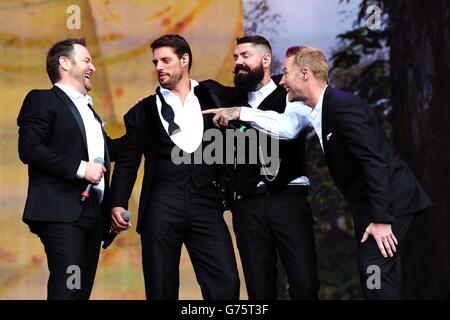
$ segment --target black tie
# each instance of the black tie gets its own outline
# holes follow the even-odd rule
[[[175,116],[174,112],[172,108],[169,104],[167,104],[162,95],[160,92],[160,87],[156,88],[156,92],[161,102],[161,114],[163,118],[168,124],[168,132],[170,137],[173,133],[177,133],[180,129],[180,127],[176,124],[174,120]]]

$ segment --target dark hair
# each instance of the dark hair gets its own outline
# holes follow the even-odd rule
[[[272,49],[270,44],[268,40],[264,37],[259,35],[248,35],[250,36],[245,36],[236,38],[236,41],[239,46],[239,44],[250,43],[256,45],[261,45],[265,47],[269,50],[270,53],[272,53]]]
[[[187,53],[189,56],[189,70],[191,69],[192,63],[192,56],[191,49],[187,41],[181,36],[177,34],[169,34],[160,37],[151,43],[151,47],[153,51],[158,48],[163,47],[169,47],[173,48],[177,56],[181,59],[182,56]]]
[[[53,45],[49,50],[47,54],[46,63],[46,70],[52,84],[54,84],[60,80],[59,65],[59,59],[61,56],[70,57],[72,53],[74,44],[78,44],[86,47],[86,42],[84,38],[70,38],[58,42]]]

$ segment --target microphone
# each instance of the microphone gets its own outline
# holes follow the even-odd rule
[[[104,241],[102,247],[104,249],[106,249],[113,241],[118,234],[117,232],[112,231],[111,230],[107,237]],[[131,212],[127,210],[126,210],[121,213],[121,218],[127,222],[129,222],[131,219]],[[129,229],[129,227],[128,225],[126,229],[123,230],[125,231]]]
[[[249,128],[241,122],[237,120],[233,120],[228,122],[228,127],[232,128],[239,131],[244,132]]]
[[[81,192],[81,197],[80,201],[83,203],[85,202],[88,197],[89,199],[90,194],[89,193],[92,187],[92,183],[88,184],[85,190]],[[100,157],[97,157],[94,161],[96,163],[100,163],[98,164],[104,165],[104,159]]]

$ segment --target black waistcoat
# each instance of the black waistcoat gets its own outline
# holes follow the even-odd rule
[[[234,185],[235,191],[240,194],[246,196],[250,195],[254,193],[259,182],[264,181],[272,191],[276,192],[293,180],[301,176],[305,176],[305,149],[306,133],[304,129],[301,134],[296,139],[290,140],[279,140],[279,166],[278,170],[273,168],[265,174],[261,174],[261,167],[260,154],[258,150],[258,164],[237,164],[235,168],[234,177]],[[266,97],[258,107],[261,110],[272,110],[282,114],[286,107],[286,91],[280,86],[278,86],[270,95]],[[241,94],[241,104],[249,107],[247,99],[247,94]],[[267,145],[270,146],[270,138],[267,138]],[[275,151],[269,149],[268,154]],[[258,133],[256,129],[251,128],[247,130],[254,130]],[[262,143],[258,139],[258,146]]]
[[[146,120],[141,122],[139,131],[143,133],[139,135],[139,148],[142,148],[145,158],[145,168],[143,185],[142,190],[150,190],[152,184],[155,179],[161,179],[172,182],[183,187],[188,181],[192,181],[196,188],[201,188],[208,185],[217,185],[222,183],[224,172],[223,166],[219,164],[208,165],[203,163],[199,164],[182,164],[176,165],[171,161],[170,156],[172,149],[175,145],[170,138],[163,126],[161,122],[156,104],[156,95],[143,99]],[[216,106],[207,88],[200,84],[194,88],[194,92],[200,103],[201,110],[217,107]],[[213,128],[212,117],[208,116],[203,116],[203,127],[204,131]],[[208,142],[202,142],[201,150],[210,143]],[[140,203],[140,209],[144,209],[146,204]],[[148,197],[141,194],[141,201]]]

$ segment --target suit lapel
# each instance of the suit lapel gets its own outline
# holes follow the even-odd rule
[[[85,127],[83,121],[79,112],[77,108],[71,99],[58,87],[54,86],[52,89],[56,94],[61,101],[67,106],[73,115],[81,131],[84,143],[87,151],[87,141]],[[104,139],[105,164],[105,166],[109,172],[110,163],[109,154],[107,144],[107,139],[106,134],[103,128],[101,119],[89,103],[88,105],[93,113],[96,119],[99,121]]]
[[[201,110],[203,111],[209,109],[220,107],[220,102],[218,99],[214,99],[211,95],[208,89],[204,86],[200,84],[195,87],[194,88],[194,93],[197,98],[198,98],[200,105]],[[212,117],[209,117],[203,116],[204,127],[204,131],[208,129],[213,127]],[[219,103],[219,105],[216,104]]]
[[[330,117],[329,112],[330,112],[329,107],[329,97],[331,93],[331,88],[328,86],[325,91],[323,99],[322,108],[322,140],[324,152],[325,156],[328,162],[328,142],[327,135],[329,134],[329,130],[333,127],[329,125],[329,121]]]
[[[87,151],[87,141],[85,129],[81,116],[78,110],[72,101],[61,89],[56,86],[53,86],[52,90],[56,95],[69,109],[73,115],[77,124],[79,126],[86,149]]]
[[[142,115],[143,119],[138,119],[139,126],[138,129],[142,134],[138,134],[138,144],[144,153],[152,155],[150,158],[156,166],[155,162],[158,157],[160,140],[161,139],[160,130],[165,130],[163,127],[162,120],[159,114],[157,109],[156,94],[145,98],[141,102],[140,107],[142,111]]]
[[[197,98],[198,98],[200,105],[202,111],[209,109],[214,108],[216,103],[211,97],[209,94],[208,90],[205,88],[200,84],[194,87],[194,93]]]
[[[284,110],[279,108],[278,104],[273,102],[277,100],[279,95],[281,94],[285,94],[286,92],[284,88],[280,86],[277,86],[276,89],[263,99],[257,108],[264,111],[269,110],[273,110],[277,111],[281,113],[285,111]]]
[[[235,89],[235,98],[233,102],[234,105],[237,105],[243,107],[249,107],[251,108],[250,104],[248,102],[248,95],[246,91],[236,88]]]
[[[98,115],[93,108],[91,104],[88,103],[88,106],[93,113],[95,118],[96,118],[98,122],[102,125],[102,123],[101,119]],[[103,129],[103,126],[102,127]]]

